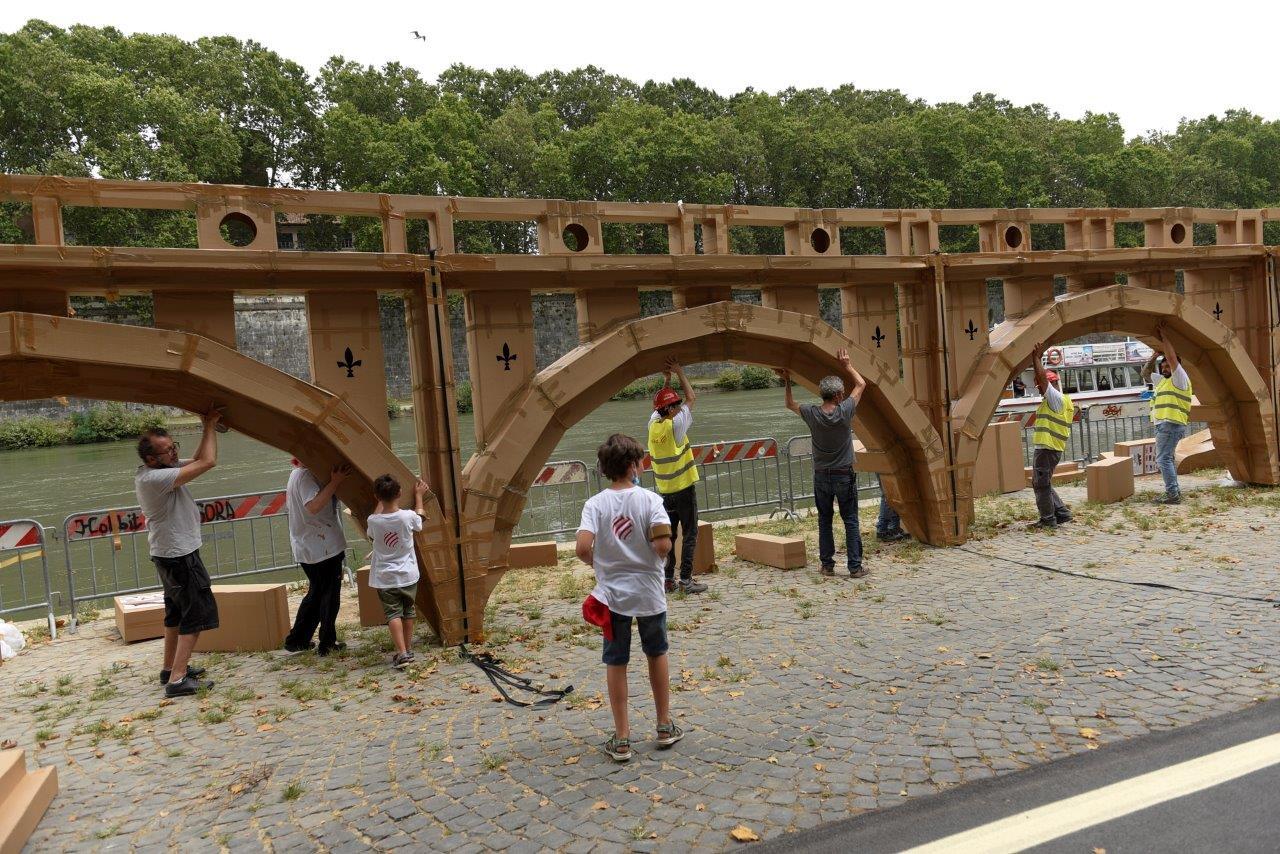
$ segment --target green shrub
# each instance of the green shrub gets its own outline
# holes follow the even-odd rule
[[[464,413],[471,412],[473,408],[473,400],[472,385],[469,380],[464,380],[459,382],[455,386],[455,392],[456,408],[459,413]]]
[[[0,422],[0,449],[9,450],[55,446],[66,441],[66,426],[45,417],[30,417]]]
[[[728,369],[721,372],[714,383],[715,388],[725,391],[733,391],[742,388],[743,378],[743,372],[737,369]]]
[[[649,398],[657,394],[665,384],[662,376],[657,375],[634,381],[623,388],[612,397],[613,400],[624,400]]]
[[[163,418],[157,411],[129,412],[121,403],[111,403],[103,407],[98,407],[82,412],[72,413],[68,434],[68,441],[73,444],[85,444],[133,438],[148,430],[164,426]]]
[[[773,387],[777,378],[773,371],[762,367],[749,365],[741,368],[741,388],[745,390],[763,389]]]

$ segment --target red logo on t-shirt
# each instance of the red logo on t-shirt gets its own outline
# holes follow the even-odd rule
[[[393,549],[397,547],[400,541],[399,535],[393,531],[387,531],[383,537],[383,542],[388,549]]]
[[[619,539],[626,539],[633,530],[634,526],[632,520],[628,517],[623,515],[619,515],[612,521],[612,530]]]

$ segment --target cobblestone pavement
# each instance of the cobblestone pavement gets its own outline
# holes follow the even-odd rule
[[[1113,508],[1079,507],[1076,523],[1055,533],[1028,533],[1009,520],[1033,518],[1029,493],[983,502],[971,552],[900,545],[870,550],[866,583],[744,564],[729,557],[732,530],[719,530],[712,593],[671,601],[673,705],[688,736],[668,752],[641,741],[630,765],[614,765],[598,749],[609,728],[597,631],[582,624],[578,604],[590,585],[589,572],[567,558],[561,567],[511,573],[497,590],[491,616],[493,646],[507,661],[577,687],[571,701],[537,712],[501,704],[479,672],[449,651],[427,650],[416,673],[399,674],[385,665],[386,631],[348,627],[349,650],[340,658],[204,655],[217,686],[210,696],[164,703],[156,683],[160,643],[120,644],[109,616],[19,657],[0,672],[4,738],[14,738],[39,764],[57,764],[62,790],[32,839],[34,850],[182,847],[186,850],[424,848],[444,850],[677,850],[732,847],[728,831],[742,824],[765,838],[1231,710],[1280,693],[1274,662],[1280,652],[1280,612],[1265,603],[1115,583],[1147,580],[1230,594],[1280,595],[1273,536],[1280,518],[1280,492],[1209,489],[1201,478],[1189,502],[1178,508],[1155,507],[1147,495]],[[631,670],[636,737],[655,726],[641,667]],[[1098,580],[1057,575],[996,558],[1047,563],[1099,576]],[[811,521],[766,525],[805,533],[815,554]],[[1067,489],[1068,502],[1082,501],[1083,489]],[[345,602],[344,619],[355,619],[354,601]]]

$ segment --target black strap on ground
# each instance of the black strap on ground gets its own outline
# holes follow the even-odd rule
[[[556,703],[574,690],[572,685],[559,689],[546,689],[535,684],[533,680],[513,673],[501,666],[501,660],[487,652],[473,653],[467,649],[465,644],[459,646],[459,654],[464,660],[469,661],[479,668],[508,703],[518,707],[545,707]],[[529,702],[516,699],[508,692],[507,687],[542,697],[542,699]]]
[[[1037,569],[1057,574],[1093,581],[1098,581],[1124,585],[1172,591],[1190,594],[1260,603],[1280,609],[1280,601],[1260,596],[1250,596],[1187,588],[1160,582],[1126,580],[1077,572],[1032,562],[1026,562],[978,551],[960,546],[954,546],[958,550],[990,560],[998,560],[1024,567]]]

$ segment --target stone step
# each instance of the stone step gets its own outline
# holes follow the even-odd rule
[[[17,785],[0,804],[0,854],[19,854],[40,821],[58,790],[56,769],[51,766],[38,769],[30,774],[24,774]]]

